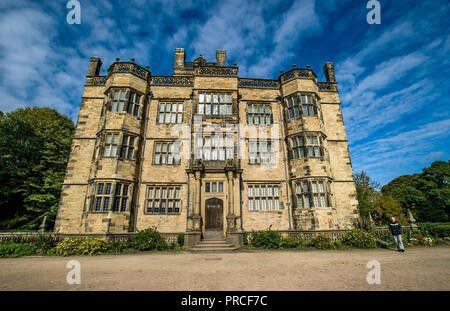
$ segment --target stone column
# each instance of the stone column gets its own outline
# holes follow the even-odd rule
[[[228,205],[227,226],[227,232],[232,232],[236,231],[236,217],[234,213],[234,203],[235,205],[234,198],[234,187],[233,172],[234,171],[231,170],[227,171],[228,185]]]

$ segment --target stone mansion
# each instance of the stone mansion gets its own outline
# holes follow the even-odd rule
[[[295,66],[275,79],[239,78],[237,64],[227,65],[225,51],[216,50],[216,62],[208,62],[201,55],[192,62],[186,62],[185,49],[175,49],[173,76],[152,76],[148,66],[144,68],[131,61],[116,60],[108,69],[106,76],[99,76],[102,62],[97,56],[91,59],[64,181],[54,231],[62,233],[105,234],[126,233],[153,227],[163,233],[185,233],[185,244],[192,245],[209,236],[225,238],[235,244],[241,244],[244,232],[271,229],[280,231],[345,229],[353,226],[359,214],[355,185],[333,64],[327,62],[323,68],[327,81],[319,82],[312,68],[300,69]]]

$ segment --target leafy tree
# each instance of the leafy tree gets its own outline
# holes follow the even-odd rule
[[[381,190],[383,194],[390,195],[398,201],[404,209],[410,208],[415,218],[420,222],[445,222],[450,220],[450,161],[436,161],[428,167],[423,169],[421,174],[405,175],[399,177],[391,181],[387,185],[383,186]]]
[[[27,229],[31,230],[37,229],[45,216],[47,216],[47,228],[51,228],[53,225],[71,144],[71,140],[74,130],[74,124],[69,118],[50,108],[27,107],[10,112],[0,117],[0,185],[0,230]]]
[[[367,218],[369,213],[374,209],[374,203],[376,199],[377,191],[376,189],[379,188],[380,184],[370,179],[370,177],[363,171],[360,173],[358,173],[354,176],[356,184],[357,197],[359,204],[360,213],[363,218]]]
[[[375,222],[384,223],[388,223],[391,217],[396,217],[397,221],[403,224],[407,224],[407,220],[405,216],[405,211],[400,203],[393,198],[392,196],[388,195],[382,195],[380,192],[374,202],[374,207],[371,215],[372,215]]]

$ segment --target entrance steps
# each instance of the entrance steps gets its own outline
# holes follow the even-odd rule
[[[198,253],[215,252],[232,252],[240,248],[235,246],[232,244],[228,243],[225,239],[221,238],[207,238],[202,240],[199,244],[197,244],[190,248],[191,253],[192,252]]]

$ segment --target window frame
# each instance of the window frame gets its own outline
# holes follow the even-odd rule
[[[145,205],[144,214],[149,215],[181,215],[182,209],[182,201],[181,197],[182,185],[180,184],[150,184],[152,185],[147,185],[145,201]],[[173,194],[170,198],[170,190],[173,190]],[[169,208],[172,208],[172,212],[169,212]],[[151,200],[151,207],[148,206]],[[164,212],[160,211],[164,207]],[[155,205],[155,204],[159,205],[157,208]],[[158,196],[155,195],[158,191]],[[165,197],[162,197],[164,193]],[[153,210],[157,209],[157,211]]]
[[[281,210],[281,194],[281,185],[277,183],[263,183],[265,184],[257,183],[248,183],[247,186],[247,198],[248,202],[247,209],[250,212],[272,212],[277,212]]]
[[[155,141],[153,151],[153,165],[181,165],[181,143],[174,141]],[[163,154],[165,161],[161,162]],[[168,163],[170,157],[172,162],[173,163]],[[166,151],[163,150],[167,144]],[[159,151],[158,149],[158,145],[160,145]],[[156,160],[159,159],[159,161]]]
[[[232,116],[234,112],[233,106],[233,97],[231,93],[221,93],[199,92],[197,99],[197,114],[202,116],[209,117],[221,117]],[[223,111],[223,113],[220,112]]]
[[[295,199],[295,208],[300,209],[329,208],[328,209],[333,207],[332,196],[331,183],[329,180],[321,178],[323,179],[305,179],[299,180],[294,182],[295,190],[293,191]]]

